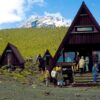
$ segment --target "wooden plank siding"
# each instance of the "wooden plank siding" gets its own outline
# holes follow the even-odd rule
[[[73,51],[71,52],[75,51],[74,52],[80,51],[84,52],[84,50],[89,53],[90,52],[91,54],[92,50],[96,51],[94,50],[99,50],[100,52],[100,27],[98,23],[95,19],[94,17],[86,5],[85,2],[83,2],[76,15],[71,25],[66,33],[66,34],[58,48],[54,56],[54,65],[57,64],[57,61],[60,56],[61,51],[64,50],[64,52],[68,52],[66,51],[70,52]]]
[[[12,65],[20,68],[24,68],[25,60],[24,59],[17,48],[17,46],[16,48],[13,44],[9,43],[8,43],[4,51],[3,52],[3,53],[0,59],[0,67],[7,65],[8,65],[8,59],[9,61],[8,55],[9,53],[10,59],[10,65]],[[8,53],[7,51],[9,50],[12,51]]]
[[[100,43],[100,33],[81,33],[79,34],[71,34],[70,36],[70,40],[69,38],[68,44],[91,44]]]
[[[81,15],[78,19],[77,23],[75,24],[80,25],[93,25],[93,24],[90,19],[89,16],[85,15],[87,16],[82,16],[81,18]]]

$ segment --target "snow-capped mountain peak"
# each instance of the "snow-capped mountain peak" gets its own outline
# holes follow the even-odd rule
[[[61,17],[51,15],[39,16],[35,16],[37,15],[33,16],[35,15],[32,16],[26,20],[26,22],[21,26],[25,28],[36,27],[53,27],[51,28],[56,27],[66,27],[70,26],[71,22],[71,20],[66,20],[64,17],[60,16]]]

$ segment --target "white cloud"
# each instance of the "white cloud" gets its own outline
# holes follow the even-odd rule
[[[44,4],[44,0],[0,0],[0,24],[9,23],[18,22],[23,20],[25,16],[25,12],[28,8],[30,11],[31,6],[33,6],[35,4],[41,6]]]
[[[44,15],[49,16],[57,17],[62,18],[63,17],[60,12],[53,13],[45,12],[44,11]]]
[[[0,0],[0,24],[7,23],[9,22],[10,24],[12,22],[21,21],[24,15],[23,8],[24,10],[24,5],[23,7],[24,3],[24,0]]]

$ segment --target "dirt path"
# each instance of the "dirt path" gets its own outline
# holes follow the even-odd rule
[[[100,89],[97,87],[82,87],[80,88],[76,87],[78,88],[74,87],[76,88],[70,87],[66,88],[62,88],[50,86],[51,87],[45,87],[44,85],[42,86],[43,85],[37,86],[36,84],[30,85],[24,85],[14,81],[8,81],[2,82],[1,80],[0,85],[0,100],[100,100]]]

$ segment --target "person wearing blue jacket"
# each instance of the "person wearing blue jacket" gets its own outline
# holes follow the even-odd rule
[[[92,68],[93,81],[94,82],[96,82],[98,73],[98,64],[96,63],[95,62]]]

